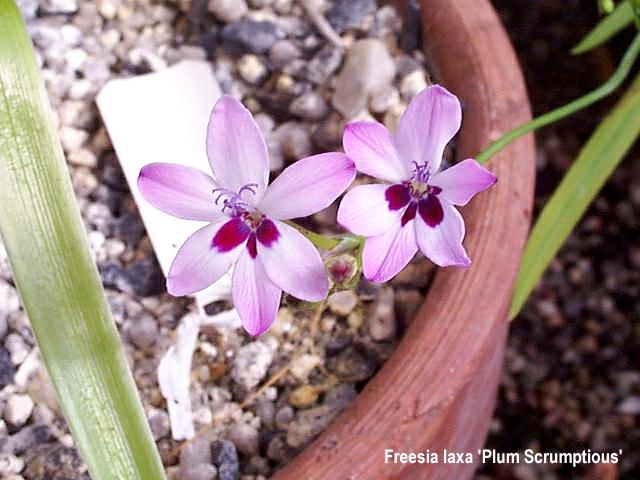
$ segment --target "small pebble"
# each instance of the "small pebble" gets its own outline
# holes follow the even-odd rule
[[[236,423],[229,429],[229,438],[240,452],[248,456],[254,455],[258,452],[259,434],[256,428],[246,423]]]
[[[301,355],[293,361],[290,367],[289,372],[300,381],[306,381],[311,373],[316,367],[322,363],[322,360],[319,356],[310,354]]]
[[[242,346],[239,350],[234,360],[234,364],[231,373],[231,377],[235,382],[246,390],[250,390],[259,384],[266,375],[274,354],[273,349],[268,346],[263,341],[255,341]]]
[[[7,400],[4,412],[4,418],[7,423],[16,427],[22,426],[30,417],[34,407],[34,403],[30,396],[25,394],[12,394]]]
[[[300,411],[294,421],[289,426],[287,433],[286,441],[288,445],[294,448],[298,448],[310,441],[321,432],[322,432],[335,416],[338,412],[333,412],[329,407],[324,405],[314,408]]]
[[[131,320],[131,327],[129,331],[129,336],[134,345],[142,349],[148,349],[154,345],[158,337],[158,326],[156,320],[150,315],[144,315],[139,318],[135,318]]]
[[[217,467],[219,480],[236,480],[239,473],[239,462],[236,448],[232,442],[223,440],[219,440],[212,443],[211,448],[211,454],[214,465]]]
[[[170,422],[168,413],[160,409],[152,408],[148,414],[148,418],[151,430],[154,437],[156,441],[160,439],[168,436],[170,432]]]
[[[4,388],[5,386],[10,384],[13,380],[15,372],[15,366],[11,359],[11,353],[2,346],[0,346],[0,388]]]
[[[5,453],[0,456],[0,475],[3,479],[10,478],[7,476],[14,474],[18,474],[23,470],[25,466],[25,462],[23,459],[12,454]]]
[[[376,0],[337,0],[331,9],[327,12],[326,17],[329,22],[338,33],[342,33],[346,30],[359,27],[366,16],[374,11],[376,7]]]
[[[88,138],[88,133],[83,130],[68,126],[63,126],[59,131],[59,137],[62,144],[66,152],[72,152],[81,148],[86,142]]]
[[[628,414],[633,415],[640,415],[640,397],[636,396],[630,396],[623,401],[618,407],[618,411]]]
[[[269,60],[275,69],[284,67],[302,56],[302,53],[296,45],[287,39],[278,41],[269,49]]]
[[[312,91],[297,98],[292,102],[289,109],[291,114],[298,116],[305,120],[312,121],[319,121],[327,115],[329,110],[327,104],[321,95]]]
[[[206,464],[200,464],[193,467],[182,469],[179,470],[180,474],[180,480],[216,480],[218,472],[214,465]]]
[[[410,102],[412,98],[426,88],[427,88],[428,84],[426,80],[424,72],[420,70],[416,70],[403,78],[400,85],[400,92],[403,98],[406,102]]]
[[[369,102],[369,108],[373,113],[382,114],[389,110],[392,107],[400,103],[400,95],[397,89],[390,85],[386,85],[378,90],[372,92]]]
[[[209,11],[219,20],[225,23],[230,23],[239,21],[244,16],[248,10],[245,0],[210,0],[208,6]]]
[[[11,361],[16,365],[20,365],[26,358],[30,352],[30,348],[24,340],[20,334],[14,333],[10,333],[6,338],[4,343],[5,347],[10,353],[11,357]]]
[[[348,119],[353,118],[366,109],[370,94],[383,88],[390,84],[396,73],[395,64],[384,42],[373,38],[368,38],[356,42],[348,52],[346,63],[336,81],[335,90],[332,100],[333,106]]]
[[[369,308],[368,323],[368,330],[371,337],[374,341],[387,341],[392,340],[395,336],[397,328],[394,307],[394,288],[384,287],[379,296]]]
[[[301,386],[292,391],[289,396],[289,403],[296,408],[301,409],[307,408],[311,405],[316,402],[319,396],[320,391],[317,387],[310,385],[301,385]]]
[[[46,13],[53,14],[68,14],[75,13],[78,9],[78,4],[76,0],[43,0],[41,3],[41,7]]]
[[[279,40],[285,38],[285,33],[274,24],[270,22],[264,21],[258,22],[250,20],[241,20],[241,21],[229,24],[224,27],[222,31],[222,37],[225,48],[230,52],[234,54],[250,53],[259,54],[265,53]]]
[[[288,424],[292,421],[294,417],[294,413],[293,409],[289,406],[284,406],[277,411],[274,418],[276,425],[280,428],[286,428]]]
[[[306,79],[315,84],[323,84],[339,67],[342,62],[343,56],[343,50],[332,45],[326,45],[306,64],[305,73]]]
[[[267,69],[258,56],[251,54],[247,54],[242,56],[238,62],[238,70],[243,80],[250,84],[259,84],[266,77],[268,73]]]
[[[312,155],[313,148],[307,126],[304,124],[296,122],[287,122],[282,124],[274,131],[272,137],[278,141],[283,155],[287,160],[295,161]]]
[[[332,294],[328,299],[328,308],[335,314],[341,316],[346,316],[353,311],[357,304],[358,299],[354,291],[350,290],[345,290]]]

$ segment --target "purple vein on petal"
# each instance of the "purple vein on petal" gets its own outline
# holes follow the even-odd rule
[[[417,205],[415,202],[412,202],[407,208],[402,216],[401,220],[401,224],[403,228],[409,221],[410,221],[414,219],[416,215]]]
[[[430,194],[419,202],[418,211],[420,215],[427,225],[434,228],[442,222],[444,215],[443,209],[439,199],[438,199],[436,195]]]
[[[232,250],[244,242],[250,235],[250,229],[240,217],[234,217],[221,227],[212,240],[212,246],[220,252],[227,252]]]
[[[390,210],[398,210],[402,208],[408,204],[411,199],[410,189],[406,186],[401,184],[397,184],[389,187],[385,192],[385,199],[387,200],[388,204]]]
[[[277,241],[280,236],[280,232],[278,230],[276,226],[272,221],[268,219],[264,219],[260,224],[257,229],[257,238],[260,242],[260,243],[266,247],[270,247]]]
[[[257,252],[256,235],[255,233],[251,233],[248,240],[247,245],[247,249],[251,258],[254,259],[257,257]]]

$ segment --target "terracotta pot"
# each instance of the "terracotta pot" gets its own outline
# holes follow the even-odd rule
[[[533,137],[529,136],[513,144],[491,160],[489,167],[499,178],[498,184],[472,201],[463,211],[468,231],[465,244],[474,263],[469,269],[447,268],[439,270],[422,307],[393,355],[348,409],[344,412],[307,448],[273,478],[277,480],[325,479],[329,480],[358,479],[465,479],[471,477],[477,464],[443,464],[442,450],[473,453],[477,463],[477,450],[483,446],[494,407],[501,370],[507,330],[507,310],[510,303],[513,283],[530,222],[535,174]],[[442,84],[461,98],[464,110],[463,124],[457,145],[460,158],[472,156],[504,132],[530,118],[530,110],[523,78],[509,40],[494,10],[487,0],[426,0],[422,2],[425,49]],[[439,464],[403,464],[385,463],[385,448],[401,452],[438,452]]]

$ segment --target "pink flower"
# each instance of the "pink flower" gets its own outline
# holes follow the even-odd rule
[[[471,262],[462,244],[465,231],[464,221],[454,205],[466,205],[475,194],[488,188],[496,182],[496,177],[472,159],[465,160],[442,172],[438,172],[445,147],[461,126],[461,108],[457,98],[441,86],[433,85],[416,96],[400,119],[395,139],[382,124],[370,122],[355,122],[348,125],[345,131],[343,141],[346,153],[355,163],[358,171],[390,183],[358,186],[349,191],[341,202],[338,213],[338,222],[353,233],[367,237],[363,252],[363,273],[368,279],[378,282],[387,281],[405,267],[419,249],[438,266],[469,266]]]
[[[179,296],[195,293],[209,286],[235,265],[232,280],[232,299],[246,330],[253,335],[264,333],[274,321],[283,291],[303,300],[318,301],[327,297],[328,279],[320,255],[310,241],[282,220],[307,216],[327,207],[342,193],[355,177],[354,163],[342,153],[327,153],[303,159],[290,166],[268,187],[269,163],[265,140],[248,110],[231,97],[223,96],[216,104],[210,117],[206,146],[209,160],[215,179],[200,170],[175,164],[156,163],[145,166],[140,172],[138,186],[143,196],[155,207],[171,215],[185,219],[204,221],[209,223],[193,234],[179,250],[168,273],[167,288],[172,295]]]

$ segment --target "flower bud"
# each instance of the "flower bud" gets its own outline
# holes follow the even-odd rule
[[[356,258],[352,255],[344,253],[328,258],[325,262],[325,264],[329,273],[329,278],[336,284],[340,285],[345,284],[354,278],[358,270]]]

